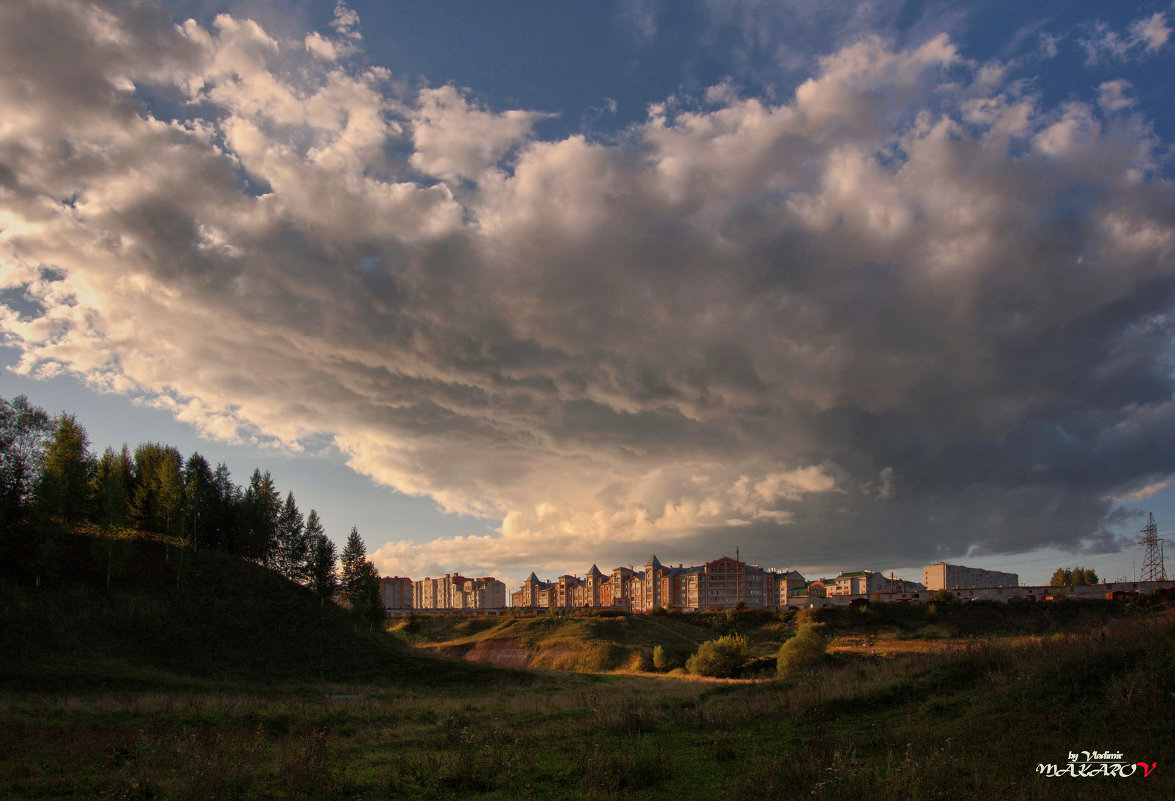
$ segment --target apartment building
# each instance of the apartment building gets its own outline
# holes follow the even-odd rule
[[[835,578],[828,592],[828,596],[864,596],[886,589],[888,585],[888,579],[876,571],[864,570],[860,571],[843,572]]]
[[[444,578],[427,578],[413,583],[413,609],[420,610],[472,610],[501,609],[506,607],[506,585],[493,577],[469,578],[454,574],[446,574]]]
[[[806,600],[808,596],[807,589],[807,582],[801,574],[796,571],[787,571],[776,575],[776,589],[777,605],[781,607],[789,606],[789,599],[798,596]]]
[[[641,569],[618,567],[607,577],[594,564],[584,579],[565,574],[552,582],[541,581],[533,572],[523,583],[518,591],[511,593],[511,606],[523,608],[616,608],[636,612],[647,612],[657,608],[677,608],[689,610],[730,609],[740,604],[757,608],[773,608],[778,605],[777,575],[772,571],[724,556],[699,566],[664,566],[654,554]]]
[[[388,611],[413,609],[414,584],[411,578],[395,576],[397,577],[381,577],[381,596],[383,608]]]
[[[923,567],[923,583],[927,591],[931,592],[942,589],[975,588],[1008,587],[1018,585],[1018,574],[995,571],[948,564],[940,562]]]

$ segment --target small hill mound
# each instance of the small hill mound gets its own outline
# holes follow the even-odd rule
[[[553,616],[520,614],[496,618],[471,618],[423,615],[413,619],[402,620],[393,625],[393,631],[420,648],[432,649],[448,656],[503,666],[523,666],[585,672],[649,669],[654,648],[660,645],[673,663],[680,664],[704,641],[717,636],[712,620],[699,614],[688,619],[679,615],[582,614]]]
[[[57,542],[55,567],[38,588],[26,575],[0,574],[0,686],[43,690],[175,681],[242,681],[383,682],[412,684],[510,680],[501,672],[419,655],[385,632],[360,630],[343,610],[268,569],[219,552],[181,552],[165,543],[145,540],[110,541],[82,536],[68,536]],[[115,564],[107,590],[107,563]]]

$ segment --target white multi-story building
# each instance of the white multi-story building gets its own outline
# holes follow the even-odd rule
[[[1017,586],[1019,582],[1017,574],[947,564],[942,562],[923,567],[923,582],[928,592],[943,589],[1007,587]]]

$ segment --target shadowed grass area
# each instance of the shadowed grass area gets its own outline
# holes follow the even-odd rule
[[[8,692],[0,696],[0,774],[11,797],[234,798],[680,798],[768,799],[816,795],[823,799],[1156,799],[1169,797],[1162,773],[1120,779],[1049,778],[1037,773],[1038,763],[1064,763],[1070,750],[1122,751],[1125,760],[1171,765],[1175,750],[1167,734],[1175,682],[1175,618],[1169,610],[1102,632],[1026,640],[979,640],[956,650],[891,657],[837,658],[783,680],[752,682],[688,681],[617,675],[547,674],[527,686],[405,687],[386,683],[349,686],[364,699],[346,704],[325,704],[319,686],[300,684],[215,691],[211,687],[71,696]]]
[[[361,629],[341,609],[275,573],[245,561],[216,552],[185,553],[181,564],[178,551],[162,542],[144,540],[122,543],[125,570],[108,591],[100,560],[93,558],[94,540],[79,535],[62,539],[58,574],[39,588],[20,578],[0,576],[0,653],[6,657],[0,671],[0,689],[75,692],[84,687],[105,688],[174,685],[199,687],[204,683],[303,681],[325,682],[388,681],[434,684],[511,680],[515,674],[435,658],[415,652],[384,632]]]
[[[396,798],[595,799],[862,799],[1167,799],[1175,753],[1168,727],[1175,710],[1175,611],[1157,604],[1075,611],[1050,629],[994,612],[986,637],[920,641],[925,651],[843,650],[780,679],[731,681],[643,675],[501,670],[454,660],[428,659],[383,632],[358,631],[344,614],[265,570],[212,554],[189,555],[177,590],[175,562],[155,544],[135,556],[136,571],[109,592],[87,579],[85,567],[38,590],[12,579],[0,584],[0,798],[230,799]],[[688,619],[669,615],[650,619],[600,618],[419,621],[420,628],[450,626],[474,646],[506,633],[515,642],[566,646],[569,671],[596,648],[601,663],[676,638],[688,649],[731,630],[763,630],[747,639],[762,650],[790,635],[794,617]],[[1124,779],[1051,778],[1037,772],[1038,764],[1065,764],[1069,751],[1121,751],[1125,762],[1157,763],[1157,771]],[[840,639],[913,632],[938,620],[964,630],[954,611],[915,610],[908,621],[846,609],[845,625],[823,620]]]

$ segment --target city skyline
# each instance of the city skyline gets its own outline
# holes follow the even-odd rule
[[[336,543],[357,525],[383,575],[523,575],[637,563],[662,550],[687,563],[738,547],[761,565],[817,573],[859,569],[906,573],[938,560],[1012,571],[1033,582],[1075,563],[1129,579],[1146,513],[1155,512],[1162,536],[1175,528],[1171,309],[1175,303],[1175,197],[1172,175],[1175,4],[973,2],[628,2],[525,4],[192,0],[104,3],[16,0],[0,12],[0,394],[78,415],[96,449],[157,440],[228,463],[238,484],[257,466],[321,516]]]

